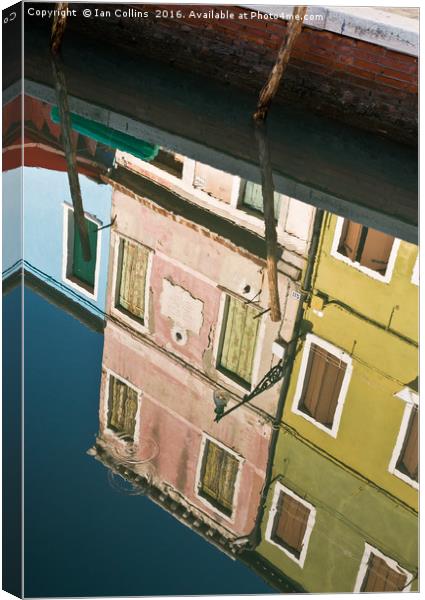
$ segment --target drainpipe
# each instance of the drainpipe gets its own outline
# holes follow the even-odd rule
[[[270,439],[268,460],[265,479],[261,495],[259,507],[254,528],[249,536],[249,541],[245,549],[255,549],[261,541],[261,525],[264,515],[268,492],[272,478],[274,458],[276,448],[285,404],[288,393],[292,370],[296,353],[297,343],[300,336],[300,328],[304,314],[303,304],[311,292],[314,266],[316,261],[318,250],[322,226],[324,213],[323,209],[317,209],[315,216],[311,243],[306,268],[303,279],[301,296],[296,316],[293,335],[287,349],[282,385],[275,417],[273,421],[271,439]]]

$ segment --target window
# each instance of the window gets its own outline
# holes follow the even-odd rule
[[[417,482],[418,480],[418,410],[417,406],[414,406],[411,412],[410,418],[405,440],[396,466],[397,470],[407,475],[411,479]]]
[[[306,339],[293,407],[294,412],[303,416],[319,427],[332,435],[336,436],[342,409],[342,404],[345,398],[351,373],[351,359],[346,353],[314,335],[310,334]]]
[[[115,432],[121,437],[127,441],[133,441],[135,431],[136,417],[138,406],[138,395],[137,391],[129,386],[123,381],[110,374],[109,379],[108,418],[108,428]]]
[[[64,262],[63,267],[64,280],[70,285],[86,293],[91,297],[96,296],[97,281],[98,253],[99,249],[100,235],[98,231],[100,224],[92,218],[84,217],[84,223],[87,228],[90,251],[90,260],[86,261],[83,254],[80,233],[75,220],[73,209],[66,205],[65,210]]]
[[[418,457],[419,459],[418,445],[418,384],[416,380],[394,395],[403,400],[406,404],[400,429],[389,466],[389,471],[412,486],[418,489]]]
[[[391,277],[397,251],[400,241],[385,233],[344,218],[338,218],[332,252],[335,257],[348,263],[369,275],[382,281],[388,282]]]
[[[219,353],[218,368],[226,374],[230,375],[236,382],[249,389],[252,379],[252,371],[257,339],[258,334],[259,320],[258,316],[260,312],[256,307],[241,300],[228,296],[226,301],[223,320],[222,333],[221,350]]]
[[[415,262],[412,274],[411,281],[413,284],[419,286],[419,253],[418,255]]]
[[[309,503],[295,494],[278,482],[275,489],[272,506],[270,512],[269,519],[266,531],[266,539],[279,548],[294,561],[303,566],[306,555],[309,538],[315,522],[315,508]]]
[[[262,213],[264,212],[262,189],[262,185],[247,181],[245,187],[242,198],[242,205],[247,206],[256,211]],[[278,220],[280,211],[281,201],[282,199],[280,193],[274,192],[274,210],[276,222]]]
[[[195,162],[195,167],[193,183],[193,186],[222,201],[228,204],[231,204],[234,182],[234,176],[228,173],[219,170],[199,162]]]
[[[398,591],[408,591],[409,586],[412,578],[411,574],[400,567],[397,562],[389,558],[374,548],[366,544],[365,550],[355,587],[354,592],[375,592]]]
[[[170,151],[160,148],[158,154],[154,159],[150,161],[150,164],[182,180],[183,170],[183,162],[182,158],[178,155]]]
[[[222,513],[228,516],[232,514],[236,480],[240,462],[236,456],[211,440],[206,437],[203,455],[198,493]]]
[[[116,305],[121,311],[144,324],[145,316],[146,278],[149,254],[149,250],[140,244],[125,239],[121,239],[119,252],[117,296]]]

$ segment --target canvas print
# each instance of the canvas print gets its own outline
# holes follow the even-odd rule
[[[418,432],[419,428],[418,311],[419,276],[417,150],[418,8],[386,7],[21,2],[3,10],[3,588],[15,596],[32,598],[305,593],[418,592]]]

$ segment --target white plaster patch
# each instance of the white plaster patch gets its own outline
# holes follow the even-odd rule
[[[200,300],[193,297],[188,291],[181,287],[173,284],[168,279],[163,279],[163,287],[160,298],[160,311],[162,315],[170,319],[173,323],[173,331],[178,331],[183,336],[183,332],[190,331],[199,335],[203,322],[203,309],[204,303]],[[179,342],[182,343],[182,338]]]

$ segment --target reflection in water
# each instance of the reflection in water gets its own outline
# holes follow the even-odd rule
[[[418,249],[415,245],[344,216],[337,215],[268,188],[276,250],[275,290],[280,300],[280,319],[271,318],[272,293],[267,283],[263,190],[258,183],[219,169],[131,131],[124,134],[79,114],[68,115],[91,256],[85,253],[68,180],[61,111],[45,100],[25,95],[24,237],[27,284],[55,304],[56,333],[78,354],[75,335],[88,364],[63,361],[49,377],[52,387],[69,379],[79,401],[73,419],[80,444],[78,449],[70,443],[71,427],[61,427],[63,458],[81,495],[90,489],[100,505],[89,508],[98,527],[111,505],[122,512],[109,516],[119,523],[123,518],[119,544],[103,560],[108,572],[119,554],[132,565],[134,551],[141,557],[146,550],[145,528],[155,555],[163,538],[140,515],[155,515],[156,526],[179,537],[179,530],[153,512],[152,503],[201,536],[185,539],[187,557],[202,556],[211,564],[235,574],[228,587],[193,574],[193,582],[176,577],[172,588],[137,576],[121,588],[110,582],[106,594],[248,592],[276,590],[317,592],[417,590],[418,411],[417,324]],[[42,590],[43,595],[105,594],[96,559],[95,574],[85,571],[75,588]],[[94,409],[93,382],[84,390],[84,380],[101,365],[98,424],[82,422]],[[89,328],[103,331],[103,349],[98,347],[98,363],[90,358]],[[6,149],[6,184],[18,167],[12,143]],[[216,554],[206,554],[211,545],[235,560],[223,566]],[[20,264],[12,252],[4,269],[9,278]],[[27,297],[35,322],[40,299],[29,292]],[[6,127],[12,130],[15,99],[6,112]],[[34,576],[27,589],[40,593],[40,580]],[[244,563],[269,584],[240,570]],[[58,339],[44,350],[47,355],[58,351]],[[174,567],[181,564],[181,548],[175,548]],[[80,462],[83,450],[96,461]],[[65,312],[78,317],[85,327],[74,323]],[[46,314],[54,308],[40,305],[40,314]],[[93,444],[90,427],[99,427]],[[37,502],[42,504],[43,493],[37,488]],[[128,506],[134,522],[124,518]],[[77,544],[86,545],[84,530]],[[40,533],[27,539],[40,543]],[[41,382],[34,378],[35,396]],[[90,540],[92,552],[102,551]],[[66,417],[56,406],[57,419]],[[49,526],[47,536],[58,534]]]

